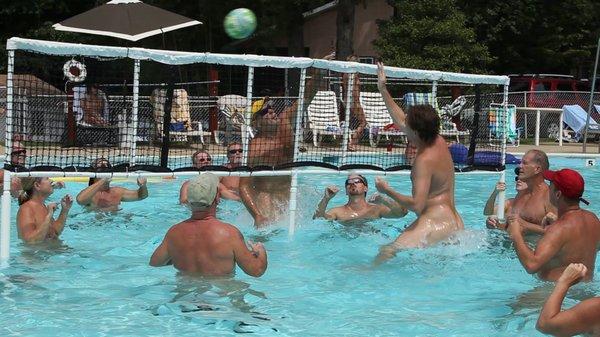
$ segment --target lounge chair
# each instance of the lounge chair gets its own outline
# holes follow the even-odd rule
[[[175,89],[173,95],[173,101],[171,107],[171,122],[169,126],[169,135],[171,141],[187,142],[189,137],[199,137],[202,144],[204,144],[204,136],[210,136],[210,132],[204,131],[203,126],[201,121],[191,121],[190,109],[187,91],[183,89]],[[162,138],[163,130],[163,125],[164,109],[166,101],[166,89],[154,89],[150,98],[150,103],[152,104],[154,112],[153,112],[157,127],[157,136]]]
[[[431,105],[437,111],[440,118],[440,135],[446,137],[456,137],[457,142],[460,142],[459,136],[467,136],[470,134],[469,131],[459,131],[456,126],[457,125],[450,120],[452,116],[446,115],[439,108],[435,96],[431,93],[406,93],[403,98],[405,107],[407,108],[411,106],[418,105]]]
[[[367,123],[366,127],[369,129],[369,140],[371,147],[377,147],[381,137],[385,135],[387,140],[390,136],[399,136],[406,137],[405,133],[395,128],[389,126],[394,124],[393,122],[380,93],[376,92],[361,92],[359,99],[364,112]]]
[[[225,121],[225,130],[215,131],[214,134],[216,144],[220,145],[223,143],[226,145],[233,141],[237,141],[241,142],[242,135],[246,129],[246,123],[245,114],[248,103],[248,98],[239,95],[231,94],[229,95],[224,95],[217,100],[217,105],[220,115]],[[254,131],[250,127],[250,137],[254,138]],[[223,135],[224,133],[224,137],[220,137]]]
[[[337,101],[335,93],[332,91],[318,91],[313,98],[307,109],[308,115],[309,128],[312,132],[313,136],[313,143],[315,147],[318,147],[320,143],[322,135],[333,135],[335,137],[343,135],[343,130],[340,124]]]
[[[490,105],[489,120],[489,134],[490,140],[495,139],[501,139],[503,130],[502,131],[501,115],[504,109],[502,104],[491,103]],[[516,106],[513,104],[509,104],[507,114],[505,115],[507,128],[506,130],[507,144],[514,146],[520,146],[520,133],[516,125]]]
[[[580,141],[583,137],[585,127],[587,118],[587,113],[581,106],[577,105],[563,105],[563,123],[575,133],[570,139],[574,141]],[[600,133],[600,125],[590,116],[588,128],[588,134],[599,135]],[[596,105],[596,110],[600,112],[600,106]],[[552,138],[558,139],[557,136]]]

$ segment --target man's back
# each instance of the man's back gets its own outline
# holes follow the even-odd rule
[[[441,203],[448,204],[453,207],[455,206],[454,199],[454,189],[455,179],[453,162],[451,156],[444,139],[439,135],[433,145],[428,147],[420,154],[418,154],[415,163],[417,167],[419,163],[430,166],[431,172],[431,181],[428,194],[428,206]]]
[[[168,232],[166,237],[168,246],[169,255],[171,256],[173,264],[178,270],[190,273],[196,273],[207,276],[221,276],[233,274],[235,263],[234,248],[232,244],[235,240],[239,240],[239,231],[234,227],[230,225],[213,218],[202,220],[189,219],[172,227]]]
[[[562,244],[557,253],[539,272],[540,278],[550,280],[556,280],[570,263],[583,263],[588,269],[587,280],[592,279],[595,266],[595,262],[597,251],[600,245],[600,222],[596,215],[586,210],[579,209],[570,211],[565,214],[548,228],[548,235],[560,235],[562,238]]]

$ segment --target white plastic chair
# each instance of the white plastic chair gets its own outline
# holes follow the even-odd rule
[[[312,132],[313,136],[313,143],[315,147],[318,147],[321,141],[321,135],[333,135],[335,137],[344,133],[341,127],[338,112],[338,107],[335,93],[332,91],[318,91],[313,98],[307,109],[308,115],[309,128]]]
[[[380,93],[376,92],[361,92],[359,99],[362,108],[364,112],[367,123],[367,127],[369,131],[369,140],[371,147],[377,147],[381,137],[385,135],[387,140],[390,136],[405,136],[405,133],[397,129],[384,130],[385,127],[393,123],[384,101]]]

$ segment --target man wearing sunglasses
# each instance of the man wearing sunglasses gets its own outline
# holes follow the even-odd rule
[[[335,186],[328,186],[325,190],[325,194],[318,206],[313,218],[324,218],[330,220],[335,220],[344,223],[352,223],[381,218],[399,218],[407,215],[407,210],[397,203],[386,198],[378,198],[381,203],[374,204],[367,202],[366,198],[368,187],[368,182],[364,176],[356,174],[350,174],[345,182],[345,187],[348,200],[346,204],[326,211],[327,206],[329,202],[340,190]]]
[[[147,178],[137,177],[137,183],[139,187],[136,191],[120,187],[114,187],[110,186],[111,178],[90,178],[88,187],[83,190],[77,195],[76,200],[79,205],[86,206],[91,209],[106,211],[116,211],[121,202],[136,201],[145,199],[148,195],[147,182]],[[99,158],[92,163],[92,168],[98,172],[109,172],[112,168],[110,162],[104,158]]]
[[[203,167],[213,165],[212,158],[209,153],[205,150],[197,150],[191,157],[194,168],[199,169]],[[219,184],[219,191],[222,198],[227,199],[235,200],[239,200],[237,193],[233,192],[226,188],[223,184]],[[180,195],[179,200],[180,204],[188,204],[188,190],[189,180],[183,183],[180,189]]]
[[[24,165],[26,160],[26,150],[19,146],[18,147],[14,147],[11,153],[11,165],[14,166],[19,167]],[[11,196],[18,199],[19,193],[22,189],[21,179],[18,177],[12,177],[11,179],[10,190]],[[4,185],[4,170],[0,168],[0,187],[3,192]]]
[[[220,179],[220,190],[222,198],[240,201],[239,192],[239,188],[240,176],[225,176]],[[242,144],[237,142],[233,142],[228,144],[227,149],[227,153],[228,163],[225,164],[226,167],[230,169],[234,169],[238,167],[242,164],[243,160],[243,149]]]

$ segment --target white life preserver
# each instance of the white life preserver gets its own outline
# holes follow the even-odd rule
[[[84,64],[78,61],[74,60],[70,60],[65,63],[63,67],[63,73],[66,78],[71,82],[79,83],[84,81],[86,77],[87,73],[86,68]]]

